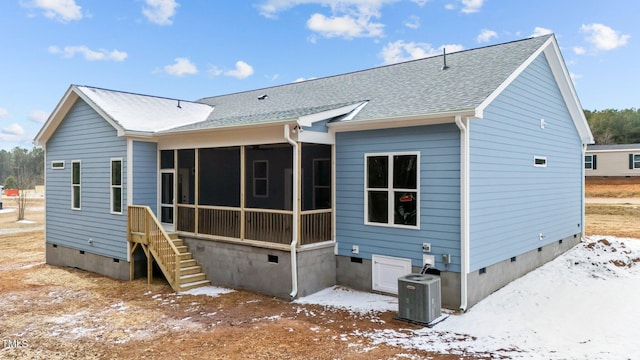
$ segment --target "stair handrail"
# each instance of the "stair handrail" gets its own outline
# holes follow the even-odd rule
[[[144,230],[143,235],[148,245],[147,246],[170,285],[176,291],[180,291],[180,253],[179,251],[149,206],[143,205],[129,205],[129,233],[133,233],[132,224],[132,214],[136,212],[134,209],[138,209],[145,212]],[[137,232],[142,229],[136,228]]]

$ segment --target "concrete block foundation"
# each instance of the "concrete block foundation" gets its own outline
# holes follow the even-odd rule
[[[127,260],[116,259],[74,249],[50,243],[46,243],[45,254],[47,264],[56,266],[71,267],[93,272],[114,278],[124,280],[129,280],[130,274],[130,264]],[[135,277],[146,276],[146,261],[135,261]]]

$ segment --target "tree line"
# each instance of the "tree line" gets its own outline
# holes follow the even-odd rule
[[[44,185],[44,152],[42,148],[35,147],[30,150],[18,147],[15,147],[12,151],[0,150],[0,184],[7,188],[30,189],[37,185]]]
[[[640,110],[636,109],[626,109],[622,110],[606,109],[607,110],[595,111],[584,110],[584,112],[590,127],[596,143],[600,145],[619,144],[631,144],[640,143]]]

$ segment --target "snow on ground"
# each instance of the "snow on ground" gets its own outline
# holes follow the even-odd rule
[[[625,359],[640,358],[640,239],[617,238],[609,236],[591,236],[571,250],[549,263],[509,284],[474,306],[464,314],[453,315],[431,328],[398,331],[386,330],[356,334],[368,337],[376,343],[386,343],[397,346],[446,353],[472,353],[482,356],[503,356],[507,358],[546,359]],[[298,300],[302,304],[309,303],[345,309],[355,312],[397,311],[397,298],[353,291],[337,286]]]
[[[214,297],[224,294],[229,293],[235,290],[220,287],[212,286],[205,286],[203,287],[196,288],[189,290],[180,292],[179,295],[204,295]]]

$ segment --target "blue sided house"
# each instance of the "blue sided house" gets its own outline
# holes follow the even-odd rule
[[[284,298],[302,297],[336,284],[362,290],[396,294],[398,277],[426,268],[441,275],[443,306],[465,310],[499,288],[566,251],[580,241],[584,230],[584,159],[586,147],[593,139],[554,35],[548,35],[307,81],[189,101],[74,85],[70,86],[34,141],[46,151],[46,258],[48,264],[75,267],[123,279],[152,275],[155,265],[176,291],[209,283],[256,291]]]

